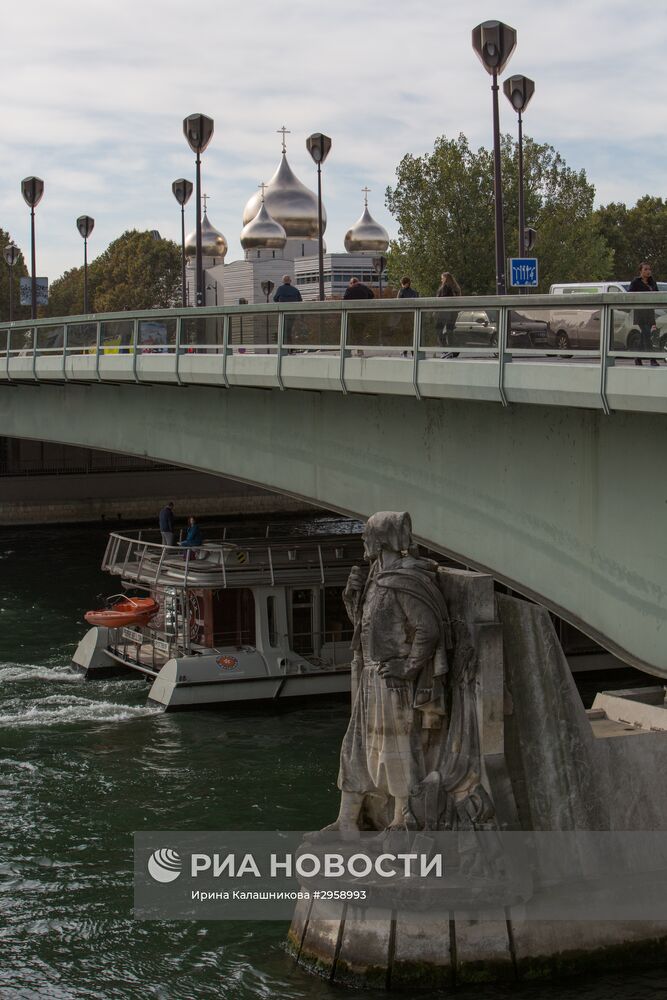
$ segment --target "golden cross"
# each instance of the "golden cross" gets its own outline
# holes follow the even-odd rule
[[[261,190],[261,196],[262,202],[264,202],[265,194],[265,190],[267,186],[264,182],[263,182],[258,185],[258,186]]]
[[[368,205],[368,193],[370,193],[371,188],[370,190],[367,186],[361,189],[364,194],[364,202],[366,208]]]
[[[285,126],[280,129],[276,130],[278,134],[282,133],[282,152],[286,154],[286,145],[285,138],[286,134],[291,134],[291,130],[287,130]]]
[[[202,200],[204,204],[204,209],[203,207],[204,214],[206,214],[207,208],[207,201],[210,200],[210,196],[208,196],[205,192],[202,196]]]

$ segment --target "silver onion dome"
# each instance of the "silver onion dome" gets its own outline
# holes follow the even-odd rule
[[[364,188],[365,196],[364,210],[362,215],[347,232],[344,239],[344,245],[347,253],[364,252],[372,252],[383,253],[387,250],[389,243],[389,236],[385,228],[373,219],[369,212],[367,198],[368,188]]]
[[[228,244],[224,235],[211,224],[205,209],[201,225],[202,237],[202,255],[206,257],[219,258],[224,259],[228,250]],[[185,242],[185,248],[186,256],[191,257],[196,257],[196,230],[188,235]]]
[[[268,214],[283,227],[288,238],[316,239],[318,235],[318,209],[317,196],[298,180],[289,165],[284,151],[280,165],[266,187],[264,201]],[[261,193],[256,193],[246,203],[243,214],[244,227],[259,215],[261,204]],[[326,214],[323,207],[323,232],[326,227]]]
[[[285,228],[268,213],[264,199],[262,200],[260,209],[256,216],[242,229],[240,236],[241,245],[245,250],[262,248],[271,249],[283,249],[287,239]]]

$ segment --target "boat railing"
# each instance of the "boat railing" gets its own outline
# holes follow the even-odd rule
[[[269,542],[265,539],[241,540],[237,543],[223,540],[210,540],[196,546],[168,545],[143,537],[143,533],[132,535],[111,533],[102,563],[102,569],[140,587],[169,586],[187,588],[221,588],[303,582],[340,583],[342,573],[362,556],[359,536],[330,536],[322,539],[292,538]]]

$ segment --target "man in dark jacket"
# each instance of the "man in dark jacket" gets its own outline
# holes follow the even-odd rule
[[[159,513],[159,527],[164,545],[171,546],[174,544],[174,502],[169,502],[166,506],[161,509]]]
[[[401,287],[398,293],[398,298],[414,298],[418,297],[418,293],[411,287],[411,281],[410,277],[406,276],[402,278],[400,283]]]
[[[302,296],[298,288],[294,287],[291,282],[291,277],[288,275],[283,275],[282,283],[277,289],[273,297],[273,302],[298,302],[302,301]]]
[[[655,313],[653,309],[634,309],[634,321],[639,328],[640,336],[639,350],[643,352],[652,352],[652,333],[657,329],[656,324]],[[657,284],[652,275],[651,265],[646,262],[641,262],[639,270],[639,275],[632,280],[628,292],[658,292]],[[635,358],[635,365],[642,366],[641,358]],[[651,359],[650,364],[657,367],[659,362],[655,359]]]
[[[346,300],[353,299],[374,299],[375,297],[373,291],[366,285],[360,282],[357,277],[352,277],[349,282],[348,286],[342,298]]]

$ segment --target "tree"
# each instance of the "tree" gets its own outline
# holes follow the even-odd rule
[[[13,303],[13,311],[14,319],[22,319],[30,316],[30,307],[20,307],[20,278],[28,275],[28,271],[22,254],[11,269],[4,260],[4,256],[0,256],[0,320],[4,322],[9,321],[9,288],[10,280],[12,281]],[[13,241],[11,236],[0,227],[0,254],[4,253],[4,248]]]
[[[387,189],[386,204],[399,223],[399,236],[390,246],[388,269],[390,278],[395,284],[403,273],[409,273],[422,296],[435,293],[442,270],[453,272],[466,294],[489,294],[495,292],[495,265],[493,153],[483,148],[473,152],[464,134],[454,141],[442,136],[436,140],[433,153],[421,157],[405,156],[398,166],[396,187]],[[593,212],[594,187],[588,182],[584,171],[572,171],[553,147],[524,138],[525,211],[527,224],[539,231],[536,253],[539,259],[540,290],[548,290],[550,283],[606,277],[612,255]],[[506,256],[518,256],[518,148],[511,136],[503,136],[501,142],[506,248]]]
[[[646,195],[638,200],[635,206],[630,208],[621,203],[611,203],[598,209],[596,214],[600,228],[613,251],[614,259],[608,277],[628,280],[635,276],[642,261],[646,260],[652,264],[658,278],[667,276],[667,203],[661,198]]]
[[[180,248],[171,240],[155,239],[151,233],[132,230],[125,233],[109,245],[105,251],[90,264],[88,270],[89,302],[93,312],[111,312],[173,306],[179,298],[181,282],[181,263]],[[68,270],[52,284],[48,313],[54,316],[79,314],[83,312],[83,267]]]

